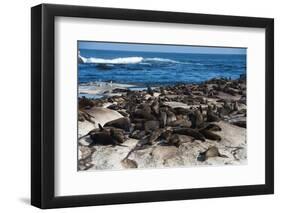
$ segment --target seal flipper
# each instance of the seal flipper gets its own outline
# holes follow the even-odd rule
[[[224,155],[219,153],[219,155],[217,156],[224,158],[230,158],[226,155]]]
[[[101,132],[102,131],[105,129],[100,125],[102,124],[98,123],[98,126]]]

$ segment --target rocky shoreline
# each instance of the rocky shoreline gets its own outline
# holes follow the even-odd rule
[[[78,170],[115,170],[133,168],[151,168],[184,167],[207,165],[242,165],[247,163],[246,122],[246,77],[242,76],[237,80],[223,79],[214,79],[198,84],[182,84],[178,85],[152,88],[149,87],[145,90],[133,91],[126,87],[108,87],[102,90],[105,96],[98,99],[91,99],[84,97],[79,97],[78,128]]]

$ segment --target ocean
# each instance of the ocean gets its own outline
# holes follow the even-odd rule
[[[80,57],[83,63],[78,63],[78,70],[79,84],[93,82],[108,82],[130,84],[142,86],[150,86],[173,85],[183,83],[199,83],[214,78],[227,77],[225,78],[237,79],[242,74],[246,74],[246,55],[230,54],[201,54],[179,53],[147,52],[125,51],[97,50],[80,49]]]

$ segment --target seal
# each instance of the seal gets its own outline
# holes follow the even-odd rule
[[[152,144],[150,145],[154,144],[155,140],[156,142],[159,137],[160,137],[164,130],[162,129],[158,129],[154,131],[148,136],[148,144]]]
[[[160,123],[159,125],[159,121],[155,120],[149,120],[144,123],[144,128],[146,132],[152,132],[156,130],[157,129],[159,129]]]
[[[209,130],[205,129],[200,130],[199,131],[203,136],[204,134],[204,137],[208,139],[217,141],[221,141],[221,136],[218,135],[214,133]]]
[[[166,115],[167,113],[167,119],[166,121],[167,123],[168,126],[169,124],[170,123],[177,120],[176,116],[172,111],[168,110],[167,109]]]
[[[137,140],[144,138],[142,137],[146,136],[146,131],[142,130],[136,130],[138,129],[134,130],[130,135],[130,138],[137,139],[139,139]]]
[[[129,118],[125,117],[121,117],[121,118],[116,119],[108,122],[104,124],[104,127],[113,127],[117,128],[122,129],[127,132],[129,132],[130,131],[131,123]]]
[[[78,140],[82,140],[81,139],[86,137],[92,134],[96,133],[100,131],[100,128],[95,128],[93,129],[86,134],[78,138]],[[100,124],[99,123],[99,125],[100,125]]]
[[[117,146],[115,145],[127,147],[127,146],[122,145],[115,140],[109,133],[104,131],[105,132],[100,132],[93,134],[90,135],[90,137],[92,141],[93,142],[89,144],[89,147],[91,147],[95,145],[108,145]]]
[[[167,122],[167,113],[166,112],[161,110],[160,113],[159,122],[160,120],[160,127],[163,128],[166,126]]]
[[[199,154],[197,158],[198,161],[206,161],[208,158],[213,157],[219,157],[228,158],[228,156],[220,154],[220,153],[217,147],[216,146],[213,146],[209,147],[206,151],[199,153]]]
[[[202,126],[204,122],[203,116],[202,115],[198,109],[197,109],[192,113],[193,112],[189,113],[189,118],[191,122],[192,123],[191,128],[198,128],[202,127]]]
[[[212,123],[207,124],[204,128],[203,126],[202,130],[205,129],[203,130],[216,131],[221,131],[222,130],[220,126],[216,124]]]
[[[191,122],[189,120],[185,119],[177,119],[177,120],[170,122],[168,125],[172,127],[185,127],[190,128],[191,126]]]
[[[191,128],[176,128],[172,131],[174,132],[172,133],[179,134],[190,136],[198,140],[200,140],[204,142],[205,140],[205,138],[203,134],[196,130]]]
[[[154,117],[151,113],[151,111],[150,107],[148,108],[144,107],[146,108],[138,109],[133,113],[132,114],[132,118],[141,118],[149,120],[156,120],[155,115]]]
[[[152,102],[151,107],[152,113],[155,115],[159,115],[159,110],[160,110],[159,106],[159,102],[158,99],[156,99]]]
[[[220,120],[218,116],[214,113],[211,106],[209,105],[208,104],[207,115],[207,122],[218,122]]]
[[[116,142],[120,144],[121,143],[122,143],[127,139],[123,132],[123,131],[118,130],[120,129],[110,128],[110,135]]]
[[[154,95],[154,93],[151,87],[148,85],[147,88],[147,93],[152,96]]]
[[[89,144],[89,147],[91,147],[95,145],[111,145],[116,146],[114,145],[128,147],[120,144],[123,143],[125,139],[125,137],[121,129],[109,128],[104,128],[99,124],[98,124],[100,131],[98,132],[92,132],[92,134],[90,134],[90,137],[92,141],[93,142]]]
[[[172,134],[169,138],[167,142],[167,144],[176,146],[178,148],[182,143],[193,142],[194,138],[193,140],[191,137],[184,135],[176,134]]]
[[[122,166],[127,169],[132,168],[137,168],[138,166],[136,162],[136,161],[126,158],[122,160],[121,163]]]

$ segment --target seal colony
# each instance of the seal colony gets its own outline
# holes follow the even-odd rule
[[[181,84],[173,86],[158,87],[132,91],[128,88],[115,88],[110,91],[103,91],[103,97],[98,99],[91,99],[84,97],[78,97],[78,146],[79,150],[78,163],[78,170],[146,168],[179,167],[184,166],[207,165],[242,164],[246,163],[247,159],[246,132],[246,76],[242,75],[239,79],[234,80],[222,78],[209,80],[199,84]]]

